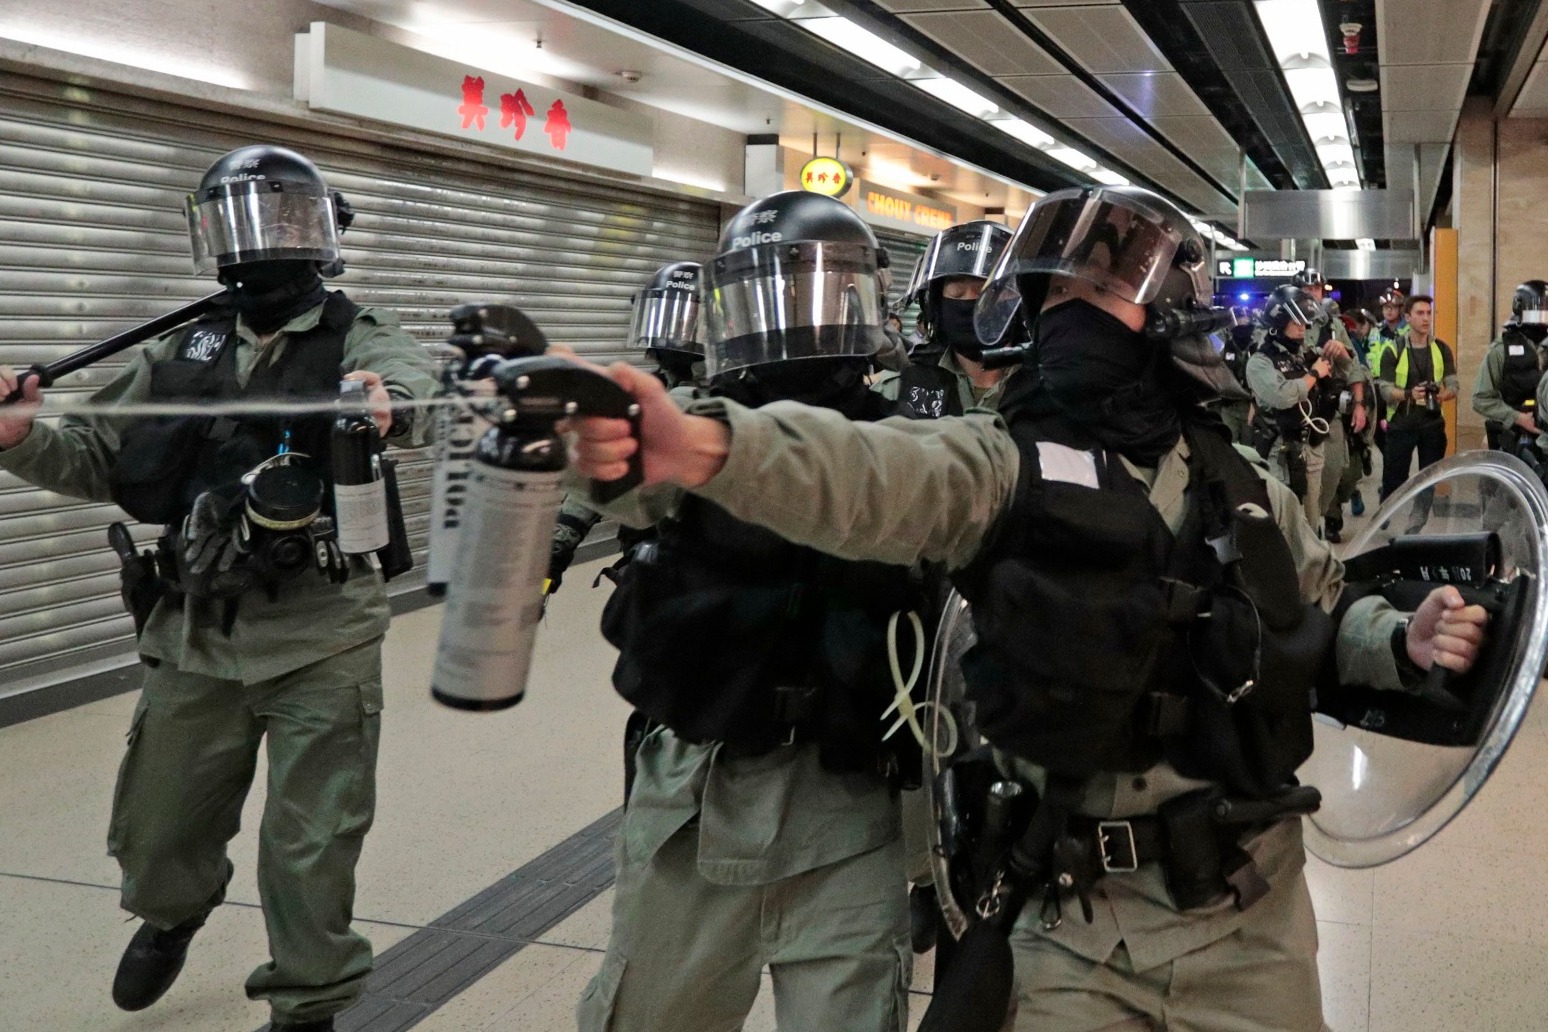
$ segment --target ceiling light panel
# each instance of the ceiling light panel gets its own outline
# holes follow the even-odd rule
[[[1309,137],[1329,182],[1336,188],[1360,187],[1337,79],[1330,59],[1319,0],[1254,0],[1254,9]]]
[[[906,77],[919,73],[924,67],[921,61],[866,29],[843,17],[825,17],[801,20],[801,26],[838,47],[895,76]]]
[[[1067,70],[999,13],[978,12],[936,13],[902,17],[904,21],[990,76],[1009,75],[1042,75],[1065,74]]]
[[[945,76],[912,80],[912,84],[929,94],[975,117],[986,118],[999,112],[998,105],[958,82]]]

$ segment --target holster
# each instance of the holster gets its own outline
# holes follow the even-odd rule
[[[1283,460],[1287,475],[1287,485],[1298,499],[1304,499],[1309,490],[1309,483],[1307,465],[1304,453],[1305,444],[1299,440],[1285,439],[1283,447]]]
[[[1252,423],[1250,427],[1252,447],[1256,450],[1261,458],[1267,459],[1279,437],[1279,429],[1272,421],[1265,418],[1260,414]]]

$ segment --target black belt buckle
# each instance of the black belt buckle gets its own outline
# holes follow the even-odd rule
[[[1137,871],[1139,862],[1132,824],[1128,820],[1118,821],[1102,821],[1097,824],[1097,839],[1103,870],[1107,873],[1131,873]]]

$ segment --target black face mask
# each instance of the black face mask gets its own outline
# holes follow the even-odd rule
[[[717,378],[711,392],[754,408],[776,401],[785,400],[836,410],[855,419],[868,399],[869,390],[864,381],[867,362],[863,359],[844,358],[840,359],[826,358],[777,362],[747,370],[740,375]]]
[[[1138,462],[1150,466],[1174,446],[1181,433],[1180,404],[1163,372],[1170,363],[1164,349],[1110,314],[1083,300],[1072,300],[1040,313],[1034,332],[1036,362],[1042,387],[1062,414],[1088,431],[1106,448]]]
[[[938,307],[936,334],[939,343],[968,359],[976,361],[981,359],[983,350],[974,326],[974,316],[977,301],[941,298]]]
[[[314,261],[289,259],[246,263],[222,269],[219,281],[233,288],[233,304],[251,329],[260,334],[273,333],[287,322],[325,301],[327,293]]]
[[[1548,336],[1548,325],[1542,324],[1522,324],[1518,326],[1518,332],[1535,344],[1541,344]]]

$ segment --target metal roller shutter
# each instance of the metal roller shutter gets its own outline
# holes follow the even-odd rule
[[[463,158],[452,151],[432,153],[334,133],[0,73],[0,362],[17,366],[48,361],[209,292],[212,282],[192,275],[182,200],[215,156],[245,143],[270,142],[293,146],[310,156],[356,209],[358,220],[343,242],[349,269],[339,284],[359,303],[394,308],[410,332],[427,345],[445,337],[447,308],[476,299],[521,306],[553,340],[602,358],[620,356],[632,294],[661,263],[709,257],[718,236],[718,207],[712,203]],[[116,508],[57,496],[0,473],[0,697],[23,679],[128,651],[132,628],[118,601],[117,564],[105,544],[105,526],[121,515]],[[400,477],[411,535],[422,564],[431,476],[427,453],[401,453]],[[115,375],[121,359],[70,376],[52,391],[45,418],[52,418]]]
[[[892,272],[892,282],[888,294],[889,310],[901,315],[905,337],[913,330],[917,306],[903,306],[900,300],[907,287],[916,262],[927,246],[932,237],[909,234],[872,226],[873,231],[880,245],[888,250]]]

